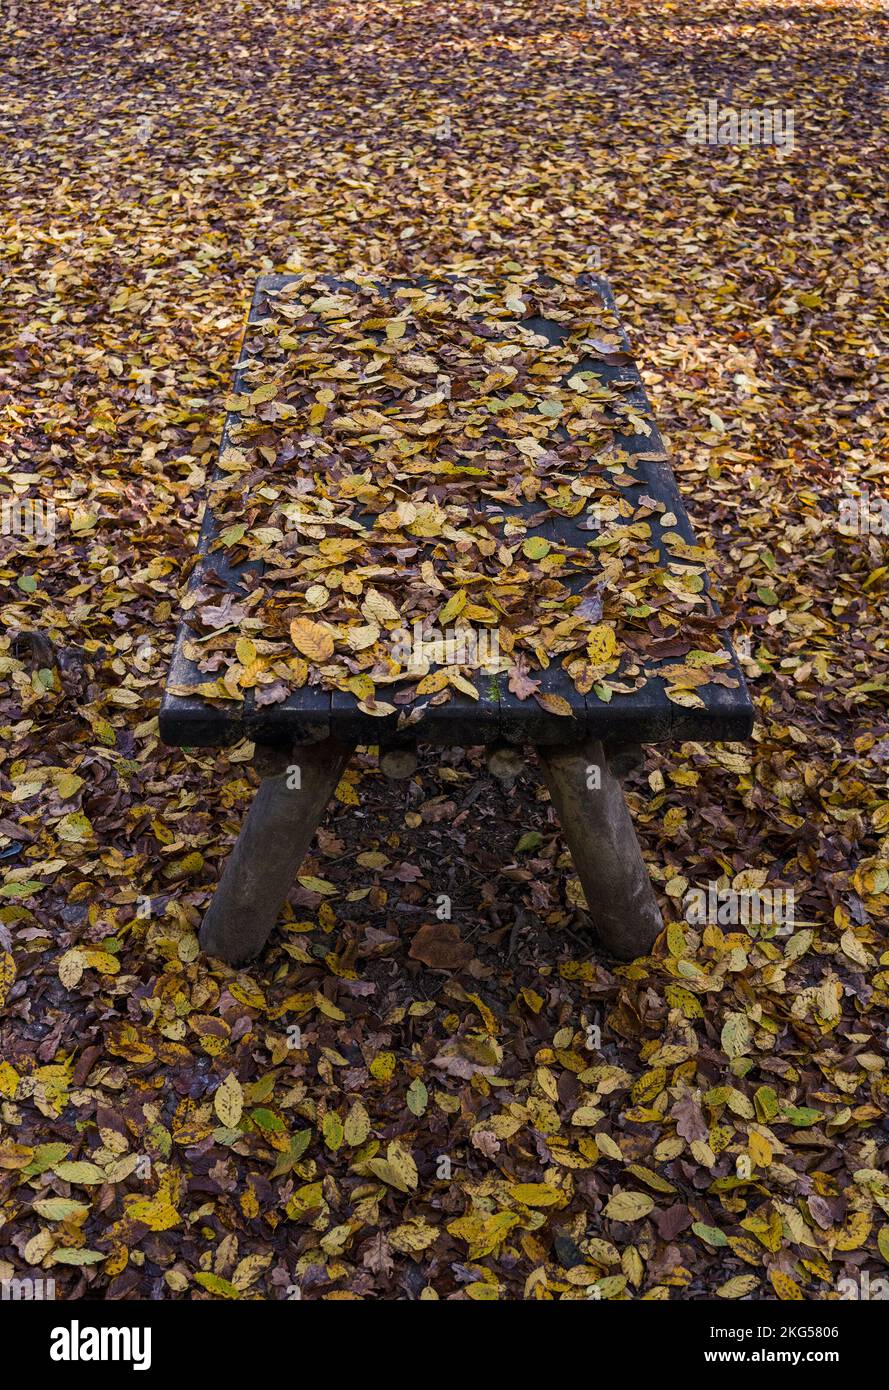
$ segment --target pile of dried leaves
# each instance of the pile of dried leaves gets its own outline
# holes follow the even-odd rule
[[[595,371],[595,360],[614,365],[628,360],[616,320],[591,284],[567,286],[526,274],[513,262],[498,285],[487,284],[472,273],[387,292],[370,279],[348,284],[308,276],[261,290],[239,368],[241,389],[226,402],[235,415],[210,492],[217,537],[210,550],[243,573],[247,593],[236,599],[207,584],[189,598],[188,610],[199,632],[183,653],[214,680],[171,686],[171,693],[237,701],[254,689],[258,706],[277,703],[306,684],[353,693],[366,714],[385,716],[397,707],[376,697],[379,686],[393,687],[402,706],[431,695],[446,703],[454,691],[479,699],[472,671],[508,672],[510,691],[570,715],[565,697],[540,693],[531,672],[561,660],[576,691],[604,701],[642,688],[653,672],[638,661],[657,639],[691,661],[666,668],[668,691],[681,704],[704,703],[693,690],[713,677],[737,688],[738,682],[717,669],[731,658],[719,643],[694,647],[709,637],[702,550],[674,529],[678,519],[658,497],[630,495],[637,462],[667,459],[662,449],[644,446],[652,432],[632,378],[606,383]],[[576,528],[560,535],[546,529],[551,518],[576,519]],[[459,651],[449,666],[446,632]]]
[[[13,138],[2,179],[2,502],[0,661],[0,992],[5,996],[0,1069],[0,1277],[51,1277],[64,1296],[426,1298],[836,1298],[889,1260],[887,1091],[889,831],[885,533],[839,525],[839,499],[879,493],[886,454],[885,197],[878,124],[879,7],[694,4],[374,3],[51,3],[4,8],[2,130]],[[526,285],[540,271],[564,289],[592,267],[612,282],[683,491],[759,700],[752,745],[652,750],[627,792],[669,927],[651,960],[615,970],[588,945],[572,869],[535,770],[509,794],[490,785],[473,750],[431,755],[405,788],[384,781],[371,751],[356,756],[292,896],[288,919],[256,966],[236,973],[199,959],[195,931],[254,785],[247,745],[222,754],[164,749],[155,722],[204,486],[213,469],[239,334],[256,273],[279,269],[360,281],[465,275],[468,261],[484,282]],[[573,435],[554,437],[549,420],[599,422],[554,375],[503,379],[510,360],[484,363],[498,422],[511,442],[485,479],[444,472],[421,500],[424,424],[453,418],[444,403],[399,410],[403,488],[385,487],[335,420],[380,406],[313,395],[317,447],[334,456],[331,502],[353,494],[376,518],[362,567],[386,570],[397,535],[416,553],[410,612],[442,614],[421,569],[442,528],[447,595],[481,610],[514,604],[516,643],[531,662],[538,638],[530,587],[561,583],[515,539],[522,592],[511,600],[498,536],[480,534],[467,481],[542,508],[571,491]],[[360,596],[327,582],[341,552],[306,530],[296,552],[301,596],[317,585],[315,622],[350,631],[378,622],[369,591],[403,611],[384,574],[370,574]],[[687,113],[708,102],[795,109],[796,148],[689,145]],[[686,920],[688,894],[710,886],[794,893],[796,921],[790,934]],[[277,545],[274,507],[299,505],[317,524],[321,497],[271,497],[277,451],[243,507],[232,472],[231,546]],[[456,326],[453,369],[409,370],[427,346],[388,336],[392,311],[368,296],[355,325],[386,318],[387,366],[433,397],[448,375],[453,403],[469,371]],[[282,635],[260,614],[252,651],[220,646],[220,668],[296,661],[259,648]],[[463,554],[440,513],[465,505],[478,585],[463,580]],[[278,437],[268,396],[230,447],[262,450],[258,421]],[[286,383],[295,362],[279,336],[296,301],[281,299],[274,374]],[[604,593],[603,624],[626,618],[620,584]],[[302,408],[312,379],[305,370],[291,380]],[[537,472],[537,447],[560,460]]]

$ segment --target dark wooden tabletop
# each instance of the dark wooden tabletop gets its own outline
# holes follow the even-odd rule
[[[741,740],[750,736],[754,714],[738,662],[724,632],[720,639],[731,660],[718,669],[727,682],[698,686],[699,703],[688,708],[666,697],[668,681],[655,673],[675,659],[666,642],[663,657],[655,651],[644,667],[652,674],[643,687],[630,694],[614,693],[607,703],[594,694],[581,695],[559,663],[532,672],[541,693],[559,695],[571,705],[571,716],[551,714],[534,699],[520,699],[508,689],[507,674],[470,673],[480,698],[476,700],[455,691],[446,703],[426,705],[420,720],[399,731],[397,714],[373,717],[360,709],[354,694],[307,685],[277,704],[258,706],[252,689],[238,702],[209,701],[196,694],[172,693],[214,680],[184,655],[190,633],[187,613],[180,627],[160,712],[160,733],[165,743],[190,746],[225,746],[246,737],[262,743],[306,742],[332,735],[349,742],[369,744],[418,741],[470,745],[502,739],[525,743],[567,743],[585,738],[614,741]],[[626,466],[635,480],[620,493],[633,503],[645,496],[663,505],[664,511],[648,514],[652,546],[659,548],[665,566],[683,562],[661,539],[661,514],[669,518],[664,530],[694,546],[695,539],[624,332],[620,329],[624,351],[609,355],[620,360],[578,359],[571,372],[589,371],[619,394],[620,401],[647,424],[649,432],[620,433],[620,446],[630,457]],[[208,505],[200,532],[197,561],[189,579],[188,594],[194,594],[209,578],[239,596],[251,584],[250,564],[233,567],[219,542],[217,521]],[[595,536],[583,514],[572,517],[530,503],[507,510],[525,518],[528,536],[537,535],[563,546],[585,548]],[[299,276],[266,274],[257,281],[245,337],[268,313],[269,299]],[[521,322],[554,344],[564,332],[556,321],[533,316]],[[600,277],[586,276],[582,281],[613,315],[617,313],[609,285]],[[236,432],[239,417],[232,412],[226,420],[222,453]],[[243,389],[243,365],[234,373],[233,392]],[[716,611],[708,596],[705,611]],[[331,277],[330,288],[343,285]]]

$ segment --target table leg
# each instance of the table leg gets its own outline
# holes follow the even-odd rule
[[[648,953],[664,926],[620,784],[610,770],[601,742],[590,740],[580,744],[536,747],[545,780],[587,900],[590,916],[604,947],[618,959],[629,960]]]
[[[268,939],[331,796],[352,754],[352,747],[328,738],[322,742],[294,747],[287,766],[279,774],[264,777],[228,859],[220,881],[200,928],[201,950],[235,966],[259,954]]]

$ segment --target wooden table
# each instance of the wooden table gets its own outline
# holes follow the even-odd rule
[[[478,698],[454,691],[445,704],[427,703],[418,722],[405,725],[404,717],[369,715],[349,691],[307,685],[274,704],[259,704],[252,689],[237,701],[208,700],[195,692],[214,678],[197,668],[188,614],[181,624],[160,711],[160,735],[169,745],[226,746],[247,738],[256,743],[258,769],[265,774],[201,928],[202,949],[233,964],[257,955],[270,934],[331,795],[356,745],[379,745],[383,767],[393,776],[410,774],[416,742],[487,746],[490,768],[509,777],[515,770],[510,750],[533,744],[582,884],[597,934],[610,953],[628,960],[648,951],[663,924],[617,777],[637,760],[642,743],[747,739],[753,726],[752,708],[737,659],[719,623],[692,530],[606,281],[589,275],[578,281],[609,314],[621,347],[580,357],[571,371],[592,373],[613,399],[608,407],[621,453],[619,496],[633,504],[633,516],[608,520],[609,535],[636,522],[641,508],[666,573],[681,575],[683,565],[702,577],[700,610],[726,653],[715,682],[695,687],[692,698],[670,686],[677,652],[699,640],[676,634],[652,642],[633,693],[579,693],[559,662],[532,672],[541,693],[567,700],[571,713],[553,714],[537,701],[512,694],[505,673],[468,672]],[[232,546],[220,546],[220,527],[211,505],[206,510],[185,604],[205,585],[241,598],[262,578],[262,564],[232,562]],[[498,509],[497,525],[515,523],[556,546],[584,551],[597,536],[586,509],[573,516],[532,501]],[[264,274],[257,282],[233,390],[242,394],[270,307],[300,276]],[[557,346],[566,332],[556,320],[532,315],[520,320],[522,328]],[[220,458],[238,437],[239,415],[235,410],[227,417]],[[225,478],[218,467],[210,491]],[[590,575],[575,578],[578,593]],[[328,278],[333,293],[344,283]]]

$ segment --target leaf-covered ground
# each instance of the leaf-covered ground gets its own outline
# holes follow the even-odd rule
[[[60,1296],[388,1298],[829,1298],[882,1274],[889,1255],[887,1094],[889,830],[885,535],[840,527],[840,499],[881,490],[886,449],[886,202],[880,91],[886,30],[877,5],[462,3],[52,3],[4,8],[2,231],[2,497],[55,502],[56,544],[2,534],[0,825],[2,991],[0,1276],[54,1277]],[[256,273],[279,268],[409,275],[511,263],[568,277],[593,265],[612,282],[699,537],[715,547],[714,586],[734,620],[759,714],[751,745],[651,750],[627,791],[668,927],[651,959],[614,969],[590,943],[565,849],[534,766],[510,794],[488,780],[474,750],[427,754],[410,784],[384,780],[371,750],[356,757],[293,894],[288,919],[258,963],[237,973],[199,959],[195,932],[255,783],[247,745],[220,755],[163,748],[155,718],[241,326]],[[711,883],[794,892],[796,925],[783,936],[684,920],[686,894]],[[795,110],[795,148],[689,145],[688,112],[707,102]]]

